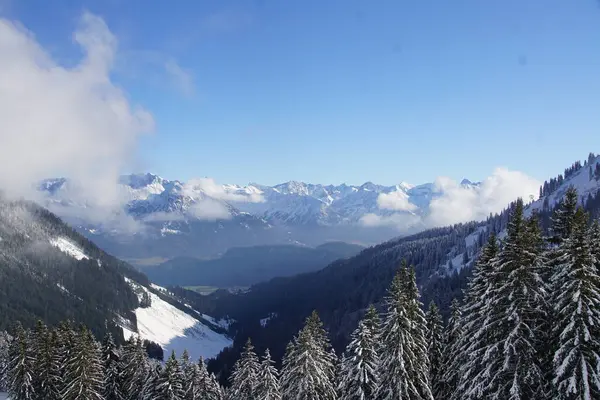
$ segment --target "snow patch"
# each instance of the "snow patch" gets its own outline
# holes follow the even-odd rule
[[[136,336],[158,343],[164,349],[166,358],[173,350],[179,357],[186,348],[192,359],[196,360],[201,357],[208,358],[213,358],[224,348],[232,345],[232,340],[226,336],[215,332],[192,316],[176,308],[142,286],[137,286],[150,295],[151,306],[146,308],[138,308],[134,311],[136,315],[138,332],[134,332],[126,328],[122,328],[125,339]]]
[[[74,258],[78,260],[89,259],[89,257],[84,253],[82,249],[67,239],[62,237],[54,238],[49,240],[50,244],[56,247],[63,252]]]
[[[277,317],[277,313],[273,313],[273,312],[269,314],[268,317],[264,318],[260,320],[260,323],[263,328],[266,327],[270,320]]]
[[[204,314],[202,314],[202,318],[206,320],[212,324],[227,330],[231,325],[235,321],[227,317],[226,318],[222,318],[218,320],[208,315]]]

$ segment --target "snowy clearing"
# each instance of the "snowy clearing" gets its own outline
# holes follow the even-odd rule
[[[165,353],[165,359],[170,355],[171,351],[175,351],[176,355],[180,356],[186,348],[192,359],[196,360],[200,357],[209,358],[214,357],[224,348],[232,345],[232,340],[224,335],[215,332],[195,318],[176,308],[145,288],[146,287],[139,286],[151,296],[151,306],[147,308],[137,308],[135,312],[137,319],[138,333],[133,332],[126,328],[122,328],[126,339],[134,335],[139,335],[143,339],[154,341],[162,347]]]
[[[229,329],[230,326],[234,321],[228,318],[224,318],[217,320],[214,318],[205,314],[202,314],[202,318],[206,320],[212,324],[224,329]]]
[[[78,260],[86,259],[90,258],[82,251],[82,249],[77,246],[67,239],[62,237],[57,237],[59,238],[54,238],[49,240],[51,245],[56,247],[63,252],[74,258]]]

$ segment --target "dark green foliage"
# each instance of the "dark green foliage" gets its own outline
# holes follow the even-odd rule
[[[557,344],[554,356],[554,386],[553,397],[566,400],[600,398],[600,340],[600,277],[594,265],[594,258],[592,254],[591,237],[587,229],[588,218],[580,207],[574,215],[571,233],[565,241],[553,278],[555,291],[554,300],[554,339]]]
[[[427,327],[427,334],[426,338],[427,348],[427,352],[429,360],[429,381],[433,387],[436,382],[441,382],[443,378],[443,349],[444,345],[443,340],[443,325],[442,318],[437,307],[434,302],[431,301],[426,315]],[[442,397],[435,397],[433,398],[442,400]]]
[[[185,395],[184,388],[183,374],[174,353],[174,351],[167,361],[164,368],[159,376],[156,388],[156,394],[158,398],[166,400],[183,400]]]
[[[17,400],[27,400],[35,398],[34,387],[35,359],[28,334],[19,322],[15,329],[15,336],[11,344],[9,351],[10,362],[8,367],[9,393],[12,399]]]
[[[115,345],[112,335],[107,333],[102,343],[102,359],[104,379],[103,386],[103,394],[104,400],[124,400],[124,392],[122,374],[122,368],[123,366],[121,352]]]
[[[351,400],[373,399],[377,391],[380,371],[379,368],[379,351],[385,351],[385,349],[378,340],[380,327],[379,317],[374,307],[371,306],[365,315],[365,318],[359,322],[359,326],[353,333],[351,337],[351,341],[347,347],[342,359],[340,375],[338,382],[338,390],[341,398]]]
[[[69,359],[67,360],[65,380],[65,387],[61,394],[61,399],[68,400],[103,400],[102,396],[104,380],[102,365],[101,353],[99,347],[92,334],[87,328],[82,327],[75,339],[75,346],[71,350]]]
[[[33,328],[39,319],[50,326],[55,326],[61,321],[68,319],[86,324],[99,338],[110,330],[117,339],[121,340],[121,331],[113,322],[115,312],[129,319],[135,320],[135,316],[131,311],[139,305],[137,298],[123,278],[127,276],[139,282],[148,283],[147,278],[125,263],[105,253],[48,211],[32,203],[21,201],[8,201],[0,197],[0,293],[0,329],[9,329],[12,321],[20,320],[25,328]],[[78,260],[64,253],[49,242],[58,238],[64,238],[80,248],[90,258]]]
[[[432,383],[433,387],[433,394],[435,399],[455,399],[461,375],[461,368],[466,356],[460,348],[460,340],[463,336],[462,317],[461,307],[457,299],[452,301],[451,310],[451,314],[444,332],[444,344],[442,358],[442,366],[443,372],[440,380]]]
[[[382,327],[380,339],[384,350],[380,356],[380,380],[376,398],[384,399],[401,399],[405,398],[418,400],[433,399],[429,378],[429,362],[427,354],[426,333],[426,323],[425,316],[420,306],[418,290],[416,284],[413,271],[403,262],[392,282],[385,301],[387,310]]]
[[[233,399],[246,399],[248,400],[255,399],[255,393],[258,385],[259,361],[250,339],[248,339],[245,346],[244,351],[239,359],[234,366],[232,374],[230,378],[231,385],[227,393],[228,398]]]

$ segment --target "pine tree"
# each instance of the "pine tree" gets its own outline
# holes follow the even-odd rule
[[[103,339],[102,348],[102,358],[104,378],[103,387],[103,398],[106,400],[121,400],[125,399],[124,395],[123,384],[121,373],[122,365],[121,355],[119,350],[115,344],[111,333],[107,333]]]
[[[541,327],[545,316],[545,284],[541,276],[543,269],[539,228],[534,232],[535,227],[523,218],[523,203],[520,198],[516,204],[508,228],[507,238],[497,257],[497,262],[490,291],[489,310],[485,312],[489,316],[489,323],[482,327],[482,335],[488,336],[489,344],[484,350],[481,362],[486,367],[473,378],[470,391],[465,394],[471,397],[480,395],[479,391],[483,389],[485,397],[492,399],[532,399],[543,398],[545,389],[544,374],[539,357],[539,350],[544,339]]]
[[[443,324],[442,317],[436,304],[432,301],[430,303],[428,311],[426,315],[427,327],[427,335],[426,339],[427,347],[427,352],[429,360],[429,381],[433,387],[436,382],[442,382],[443,368]]]
[[[67,400],[102,400],[103,382],[104,380],[102,368],[101,352],[90,331],[82,327],[81,331],[77,336],[75,342],[76,346],[73,351],[69,360],[67,360],[66,381],[66,386],[60,398]]]
[[[148,365],[148,361],[141,341],[138,337],[137,339],[132,339],[125,344],[123,349],[122,376],[123,391],[126,399],[134,399],[141,392],[147,377],[145,376],[149,370]]]
[[[451,306],[451,313],[444,334],[444,344],[442,356],[442,367],[443,373],[441,379],[437,382],[433,382],[433,395],[435,399],[454,399],[456,395],[460,376],[459,372],[463,365],[462,363],[466,355],[462,353],[460,347],[460,341],[462,337],[462,314],[460,304],[457,299],[453,299]]]
[[[12,338],[5,330],[0,333],[0,392],[6,392],[8,389],[8,366],[10,361],[9,356],[9,351],[10,345]]]
[[[67,383],[67,370],[68,362],[71,358],[72,354],[75,350],[76,343],[75,342],[76,334],[72,327],[70,321],[64,321],[59,324],[57,331],[57,337],[58,341],[53,358],[54,358],[58,361],[60,378],[58,385],[58,392],[62,394],[66,389]]]
[[[162,400],[183,400],[185,395],[183,385],[183,375],[177,359],[173,351],[159,377],[156,388],[157,397]]]
[[[258,384],[256,388],[256,399],[265,400],[281,400],[282,397],[279,382],[277,369],[273,366],[274,362],[271,358],[271,356],[268,348],[266,350],[258,372]]]
[[[313,312],[307,319],[304,327],[287,347],[283,362],[281,377],[281,387],[283,399],[313,399],[332,400],[336,398],[335,373],[335,364],[326,332],[323,328],[317,313]]]
[[[587,216],[580,207],[575,214],[573,227],[570,236],[565,242],[566,254],[559,261],[559,268],[553,278],[556,290],[555,317],[555,336],[559,342],[554,357],[554,367],[555,377],[553,382],[557,390],[559,399],[570,400],[584,400],[600,398],[600,327],[600,277],[594,267],[590,239],[586,230]]]
[[[140,394],[134,398],[142,400],[157,400],[162,399],[161,395],[158,391],[159,380],[162,373],[162,367],[161,363],[155,360],[150,360],[143,366],[145,371],[144,376],[145,376]]]
[[[34,385],[36,398],[42,400],[57,400],[61,399],[60,395],[61,385],[61,371],[56,350],[58,346],[58,337],[56,331],[48,330],[40,321],[35,332],[35,341],[34,352],[36,359],[36,363]]]
[[[405,261],[395,276],[385,300],[387,311],[382,329],[381,341],[386,350],[381,355],[380,364],[381,370],[380,382],[376,397],[383,400],[390,399],[433,399],[428,375],[429,369],[429,361],[427,356],[426,333],[426,322],[421,306],[415,280],[414,271],[408,269]]]
[[[596,267],[596,271],[600,274],[600,224],[597,218],[592,224],[590,231],[591,248],[590,249],[593,260],[594,266]]]
[[[190,359],[187,349],[183,352],[180,362],[180,367],[182,372],[183,380],[183,386],[186,399],[188,398],[188,394],[194,398],[193,395],[195,393],[194,386],[196,382],[197,366]]]
[[[354,331],[351,337],[351,341],[348,345],[342,361],[338,390],[342,399],[355,400],[373,399],[378,388],[379,361],[377,350],[380,344],[377,340],[379,327],[378,314],[372,305],[368,310],[363,320],[359,322],[358,328]]]
[[[230,379],[231,385],[228,391],[228,398],[231,399],[248,400],[256,398],[256,388],[258,384],[259,361],[249,337],[239,360],[235,364]]]
[[[578,194],[576,189],[571,185],[567,190],[563,198],[559,203],[552,219],[552,234],[549,239],[550,243],[556,246],[560,245],[565,239],[569,237],[572,229],[573,222],[573,218],[577,209],[578,199]]]
[[[201,357],[198,364],[198,391],[201,395],[200,399],[205,400],[222,400],[223,396],[223,391],[214,375],[208,373],[205,362]]]
[[[35,359],[31,352],[29,342],[28,334],[18,322],[15,329],[15,336],[10,346],[9,353],[10,360],[8,373],[9,383],[9,395],[12,400],[29,400],[35,398],[33,382],[33,376],[35,368]]]
[[[494,316],[491,312],[490,295],[494,287],[496,277],[494,265],[499,249],[496,237],[492,232],[477,261],[465,295],[465,304],[461,312],[462,318],[460,335],[455,349],[451,357],[451,365],[447,370],[446,374],[454,374],[458,379],[456,388],[451,397],[456,400],[469,396],[477,398],[482,396],[484,386],[474,386],[475,376],[485,370],[484,355],[488,348],[493,344],[491,334],[487,329],[490,325],[491,320]]]

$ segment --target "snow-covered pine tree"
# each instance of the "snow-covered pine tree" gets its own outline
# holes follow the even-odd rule
[[[591,252],[593,259],[594,264],[598,273],[600,274],[600,223],[598,219],[593,221],[593,222],[590,228],[590,234],[589,232],[591,243]]]
[[[254,348],[249,337],[240,358],[234,365],[230,380],[231,385],[227,392],[228,399],[245,400],[249,400],[256,399],[256,388],[258,384],[259,361],[258,357],[254,351]]]
[[[330,342],[328,333],[325,329],[321,320],[316,310],[314,310],[306,321],[306,329],[312,331],[310,335],[318,348],[322,351],[321,362],[324,369],[327,373],[332,387],[336,388],[336,381],[338,374],[338,359]]]
[[[429,365],[425,340],[426,334],[426,323],[424,314],[420,306],[419,296],[414,274],[403,261],[392,282],[385,300],[387,308],[380,339],[385,350],[380,357],[380,379],[376,398],[383,400],[394,399],[429,400],[433,399],[428,375]]]
[[[6,392],[8,389],[8,367],[10,359],[9,358],[9,352],[10,344],[13,338],[5,331],[1,331],[0,334],[0,392]]]
[[[225,389],[220,385],[216,376],[212,372],[210,375],[210,385],[207,390],[205,395],[207,400],[221,400],[225,399]]]
[[[58,346],[57,345],[54,358],[58,360],[60,371],[60,380],[58,389],[59,393],[63,393],[66,388],[67,380],[66,380],[68,361],[71,357],[75,349],[76,332],[73,329],[70,321],[64,321],[59,324],[59,326],[57,330]]]
[[[123,345],[122,358],[122,375],[123,391],[126,399],[134,399],[141,392],[147,377],[146,375],[149,370],[148,367],[148,362],[142,342],[139,338],[132,338]]]
[[[551,235],[548,241],[553,245],[558,246],[567,238],[570,236],[572,228],[574,215],[577,209],[578,201],[578,193],[574,186],[569,186],[563,198],[559,203],[553,216],[552,221]]]
[[[104,380],[102,366],[101,352],[90,331],[83,327],[75,340],[75,346],[69,360],[67,360],[66,381],[66,387],[61,395],[61,399],[68,400],[102,400],[103,382]]]
[[[431,300],[426,316],[427,324],[427,335],[426,339],[429,362],[429,381],[432,387],[438,382],[441,382],[443,373],[443,367],[442,363],[443,359],[443,324],[442,317],[436,304]]]
[[[185,378],[184,381],[184,400],[198,400],[202,399],[201,385],[202,385],[200,373],[200,369],[198,365],[190,362],[190,366],[187,367],[187,372],[184,373]]]
[[[17,323],[15,330],[15,336],[11,343],[9,350],[9,358],[10,358],[8,375],[9,381],[9,395],[12,400],[30,400],[35,398],[33,382],[34,378],[33,376],[35,368],[35,358],[31,352],[28,334],[24,329],[20,323]]]
[[[145,379],[140,394],[135,398],[142,400],[158,400],[163,398],[159,395],[161,394],[157,392],[157,388],[159,383],[159,379],[162,373],[162,366],[160,362],[156,360],[150,360],[144,365],[145,371]]]
[[[555,336],[558,340],[556,352],[554,356],[554,384],[560,400],[586,400],[600,398],[600,277],[594,267],[590,239],[586,229],[588,217],[580,207],[576,212],[571,233],[564,244],[566,251],[564,257],[559,258],[559,266],[553,279],[556,292],[555,315]]]
[[[57,332],[53,330],[49,330],[43,325],[39,323],[34,335],[36,334],[34,352],[36,359],[36,363],[34,385],[36,398],[42,400],[61,400],[61,383],[60,366],[58,362],[57,352],[58,340]]]
[[[495,234],[492,233],[477,260],[465,294],[465,303],[461,310],[460,335],[457,342],[455,332],[451,332],[454,342],[450,346],[447,356],[447,364],[445,368],[446,382],[451,382],[454,389],[450,394],[452,399],[459,400],[465,398],[468,394],[476,398],[481,397],[483,388],[473,385],[474,377],[485,369],[483,362],[484,354],[490,344],[491,337],[486,330],[489,325],[491,317],[489,303],[490,299],[489,294],[493,288],[494,280],[494,263],[499,251],[498,243]]]
[[[523,200],[518,199],[508,226],[506,239],[503,247],[498,254],[492,287],[490,293],[489,310],[485,313],[490,316],[489,323],[482,328],[490,339],[490,344],[485,350],[483,360],[486,369],[474,377],[472,387],[483,388],[485,397],[491,399],[514,400],[543,398],[546,386],[539,351],[545,336],[541,329],[545,316],[546,302],[545,304],[546,291],[545,284],[541,276],[544,268],[541,250],[539,226],[524,219]]]
[[[273,366],[274,362],[271,358],[269,349],[266,349],[265,353],[261,362],[258,374],[258,384],[256,388],[256,399],[263,400],[281,400],[282,397],[280,387],[278,376],[279,375],[277,369]]]
[[[209,374],[205,363],[201,357],[198,363],[198,390],[202,397],[199,397],[203,400],[222,400],[223,396],[223,391],[214,375],[213,374]]]
[[[373,399],[378,388],[379,360],[377,350],[380,346],[377,339],[379,326],[377,313],[372,305],[365,315],[364,319],[360,321],[356,330],[352,333],[350,342],[347,347],[342,359],[340,377],[338,386],[338,390],[342,399],[353,400],[360,400]]]
[[[197,365],[191,361],[187,349],[185,349],[182,354],[180,361],[180,368],[182,372],[182,378],[184,392],[187,400],[187,394],[193,395],[194,391],[195,393],[193,386],[195,385],[196,381]]]
[[[104,400],[125,400],[124,396],[123,383],[121,371],[122,367],[121,353],[115,344],[112,334],[110,332],[105,335],[102,344],[102,360],[104,377],[103,388],[103,396]]]
[[[161,372],[156,389],[156,395],[157,399],[166,400],[183,400],[185,395],[183,385],[183,375],[177,359],[173,350],[171,355],[165,364],[165,366]]]
[[[287,346],[282,368],[281,381],[282,398],[287,400],[296,399],[314,399],[331,400],[336,398],[335,373],[335,366],[326,332],[323,328],[317,313],[313,312],[311,316],[307,318],[305,325],[291,343]]]
[[[459,342],[462,335],[462,316],[461,307],[459,302],[455,297],[451,304],[451,312],[444,334],[444,341],[442,365],[443,374],[440,381],[432,383],[434,399],[455,399],[454,395],[457,391],[460,375],[459,373],[464,357],[460,350]]]

